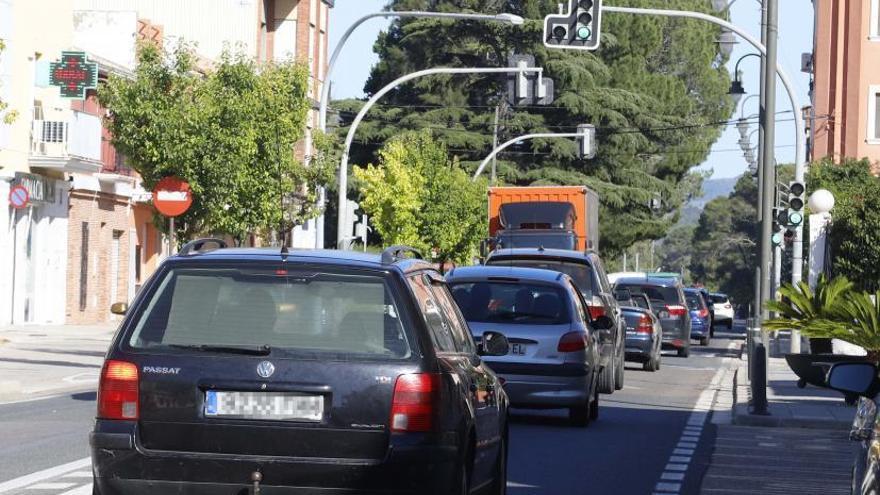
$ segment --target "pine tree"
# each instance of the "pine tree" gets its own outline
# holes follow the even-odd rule
[[[498,134],[501,141],[530,132],[572,132],[580,122],[597,126],[598,156],[591,160],[580,160],[574,140],[538,140],[510,148],[498,158],[499,179],[511,184],[585,184],[597,190],[602,198],[601,227],[603,253],[614,254],[640,240],[661,238],[675,220],[677,210],[694,191],[690,169],[704,161],[710,147],[720,134],[718,123],[728,118],[733,106],[726,93],[730,81],[717,46],[718,29],[701,21],[615,14],[604,14],[602,45],[596,52],[548,51],[541,42],[543,16],[556,11],[558,0],[393,0],[388,7],[394,10],[467,11],[490,13],[510,12],[527,18],[525,26],[507,26],[496,23],[426,19],[407,19],[394,22],[387,33],[382,33],[374,48],[380,57],[364,89],[371,95],[398,76],[429,67],[473,67],[506,66],[508,53],[532,54],[556,84],[556,101],[548,107],[511,108],[505,104],[506,79],[492,76],[435,76],[418,79],[395,90],[372,109],[357,131],[351,162],[362,165],[374,161],[376,152],[386,140],[404,130],[430,128],[471,171],[491,151],[496,104],[503,108]],[[711,8],[706,0],[628,0],[618,4],[707,11]],[[350,100],[335,103],[345,127],[362,103]],[[664,206],[660,213],[649,208],[650,200],[659,192]]]

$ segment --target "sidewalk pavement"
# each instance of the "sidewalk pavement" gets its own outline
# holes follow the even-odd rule
[[[768,359],[768,384],[767,389],[768,415],[760,415],[750,414],[751,392],[748,375],[748,363],[744,351],[733,377],[733,398],[731,411],[733,424],[739,425],[848,430],[851,426],[857,408],[845,405],[842,393],[809,385],[802,389],[797,387],[798,378],[790,368],[783,357],[774,355]]]
[[[32,325],[0,326],[0,403],[14,402],[73,392],[93,391],[96,387],[104,356],[117,324],[109,323],[97,325]]]

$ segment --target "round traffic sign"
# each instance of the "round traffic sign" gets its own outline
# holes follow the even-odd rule
[[[153,203],[160,214],[169,217],[175,217],[183,214],[189,209],[192,203],[192,194],[189,184],[181,178],[173,176],[162,178],[155,186],[152,195]]]
[[[27,207],[29,202],[30,197],[29,192],[24,186],[18,185],[11,188],[9,195],[9,202],[12,207],[16,209],[21,209]]]

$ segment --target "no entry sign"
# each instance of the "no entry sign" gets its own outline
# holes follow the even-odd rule
[[[9,202],[12,207],[16,209],[21,209],[27,207],[30,199],[30,195],[28,191],[24,186],[19,185],[11,188],[9,195]]]
[[[171,176],[164,178],[157,183],[153,191],[153,203],[157,210],[163,215],[172,218],[183,214],[189,209],[192,203],[192,195],[189,184],[178,177]]]

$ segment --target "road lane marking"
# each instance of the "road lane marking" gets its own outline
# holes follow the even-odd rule
[[[78,471],[70,473],[64,475],[63,477],[66,478],[87,478],[91,479],[93,475],[94,474],[90,471]]]
[[[727,372],[732,358],[728,355],[721,354],[717,357],[724,356],[718,368],[699,368],[703,369],[714,369],[715,373],[707,387],[702,391],[693,407],[678,442],[671,455],[669,461],[655,486],[654,495],[679,493],[690,463],[698,445],[703,428],[714,406],[716,397],[720,389],[721,381]],[[735,341],[730,341],[726,349],[731,350],[739,344]],[[678,366],[678,368],[689,369],[699,369]],[[675,480],[679,483],[669,483]]]
[[[72,482],[46,482],[33,485],[27,487],[28,490],[55,490],[66,489],[76,485],[78,483]]]
[[[91,483],[60,494],[63,495],[92,495],[92,488],[93,488]]]
[[[50,468],[23,476],[15,479],[0,483],[0,494],[6,493],[37,483],[50,479],[69,472],[82,469],[91,466],[91,458],[85,458],[79,460]]]

